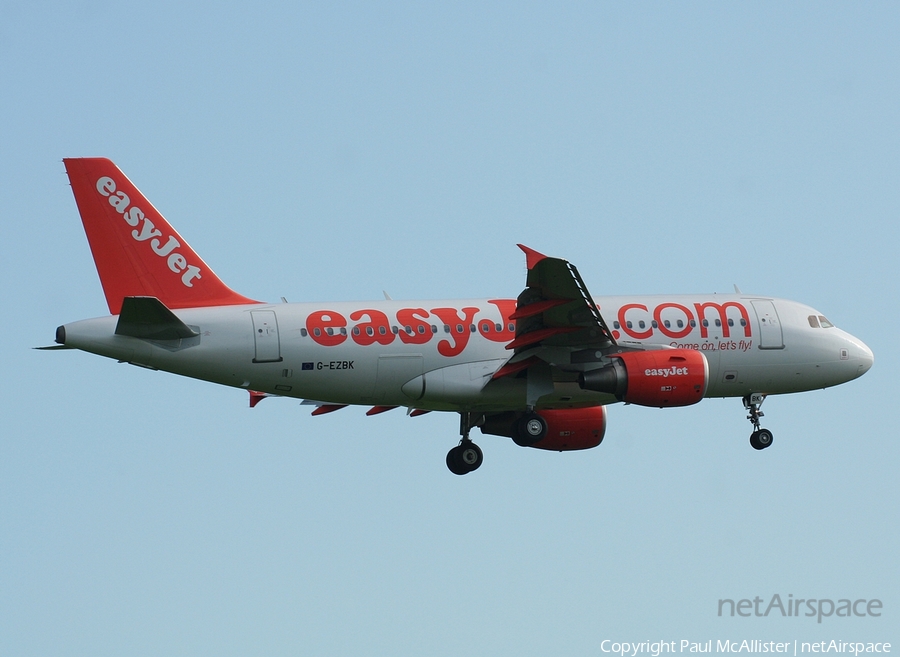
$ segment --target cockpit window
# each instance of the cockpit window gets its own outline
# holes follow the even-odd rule
[[[808,318],[809,325],[813,328],[819,328],[820,326],[817,317],[814,315],[809,315]]]
[[[832,323],[823,316],[819,315],[818,318],[821,324],[822,328],[833,328],[834,326]]]

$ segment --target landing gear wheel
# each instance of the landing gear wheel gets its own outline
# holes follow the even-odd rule
[[[743,398],[744,407],[749,411],[747,418],[754,425],[754,430],[750,437],[750,443],[753,448],[757,450],[762,450],[767,448],[773,443],[773,435],[771,431],[760,427],[760,418],[764,416],[760,408],[765,399],[766,395],[761,393],[754,393]]]
[[[468,473],[469,471],[463,462],[459,453],[461,448],[457,447],[454,447],[447,453],[446,462],[448,468],[454,475],[463,475]]]
[[[468,473],[479,468],[483,461],[483,452],[476,444],[469,441],[468,444],[461,445],[456,449],[460,450],[459,455],[460,459],[468,469]]]
[[[446,461],[449,470],[455,475],[463,475],[478,469],[483,461],[483,451],[468,437],[472,426],[480,426],[484,419],[483,415],[466,412],[460,412],[460,429],[461,439],[459,445],[451,449],[447,454]]]
[[[453,448],[447,454],[446,461],[448,468],[454,474],[459,475],[463,475],[473,471],[479,468],[483,461],[483,452],[477,445],[468,440]]]
[[[757,450],[762,450],[768,448],[773,443],[773,435],[771,431],[767,429],[760,429],[753,432],[750,437],[750,443],[753,448]]]
[[[516,424],[513,439],[517,445],[527,447],[535,444],[545,437],[547,430],[547,425],[545,419],[534,413],[529,413],[520,418]]]

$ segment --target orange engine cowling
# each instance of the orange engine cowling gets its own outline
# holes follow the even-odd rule
[[[588,449],[598,446],[602,442],[606,428],[606,408],[602,406],[571,409],[545,409],[534,412],[544,421],[545,430],[541,436],[535,439],[524,429],[523,423],[531,416],[525,414],[509,412],[488,416],[480,428],[483,433],[511,437],[519,445],[554,451],[568,451]]]
[[[626,352],[613,355],[613,363],[602,368],[584,372],[580,378],[580,386],[585,389],[613,394],[618,400],[645,406],[660,407],[686,406],[699,402],[705,394],[709,380],[708,363],[701,351],[686,349],[665,349],[659,350]]]

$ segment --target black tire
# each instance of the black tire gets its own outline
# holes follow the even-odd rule
[[[768,448],[773,442],[773,433],[767,429],[762,429],[753,432],[750,437],[750,443],[753,448],[757,450],[762,450]]]
[[[547,430],[547,423],[543,418],[534,413],[529,413],[520,418],[516,423],[513,439],[516,444],[520,446],[531,446],[538,442],[545,437]]]
[[[446,459],[446,463],[449,470],[456,475],[463,475],[469,472],[468,468],[461,458],[461,447],[457,446],[448,451]]]

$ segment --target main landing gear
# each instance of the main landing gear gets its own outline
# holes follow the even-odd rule
[[[518,445],[524,447],[530,447],[545,437],[547,432],[547,423],[542,417],[531,411],[520,418],[513,426],[513,441]]]
[[[759,418],[765,415],[759,410],[767,395],[760,393],[753,393],[743,398],[744,407],[749,411],[747,418],[753,424],[754,430],[750,437],[750,443],[753,448],[757,450],[762,450],[768,448],[773,443],[773,435],[771,431],[760,427],[760,423]]]
[[[467,412],[460,412],[460,433],[462,437],[459,444],[448,452],[446,460],[447,466],[453,474],[463,475],[478,469],[483,461],[483,452],[469,437],[470,430],[481,416]]]

